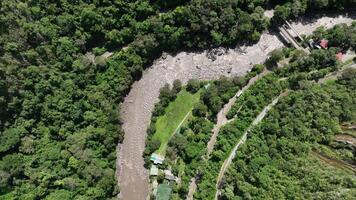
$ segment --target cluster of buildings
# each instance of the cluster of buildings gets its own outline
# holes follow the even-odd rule
[[[170,181],[178,181],[178,177],[174,176],[171,170],[165,169],[167,170],[160,170],[157,165],[161,165],[165,159],[164,156],[154,153],[153,153],[150,158],[150,159],[153,163],[150,169],[150,176],[157,176],[161,173],[164,173],[165,177],[164,175],[165,179],[166,179]]]
[[[149,172],[151,178],[152,177],[158,177],[158,176],[163,174],[164,175],[164,179],[168,181],[169,182],[173,181],[175,182],[179,182],[179,178],[175,176],[174,175],[171,170],[167,169],[163,170],[159,169],[158,165],[162,165],[165,159],[164,156],[154,153],[150,156],[150,161],[152,161],[152,165]],[[152,182],[153,195],[157,198],[156,199],[168,200],[172,189],[170,185],[166,183],[158,184],[157,178],[154,178]]]
[[[307,45],[305,49],[302,44],[304,40],[303,38],[293,26],[287,21],[285,21],[285,23],[279,28],[280,34],[285,41],[289,44],[297,49],[305,50],[308,54],[309,52],[308,48],[312,49],[316,48],[321,49],[328,49],[328,40],[324,39],[322,39],[319,41],[315,41],[311,39],[307,42],[308,46]],[[337,60],[342,60],[343,55],[342,52],[339,52],[335,55]]]

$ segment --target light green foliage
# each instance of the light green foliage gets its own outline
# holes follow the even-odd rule
[[[118,191],[115,173],[117,143],[122,141],[123,135],[119,121],[118,106],[128,92],[133,81],[141,77],[143,69],[163,52],[174,52],[183,48],[194,49],[210,48],[215,45],[234,45],[238,42],[247,42],[256,41],[269,24],[262,13],[268,2],[259,0],[243,1],[220,1],[188,0],[168,1],[157,0],[127,1],[120,0],[108,1],[63,0],[59,1],[40,0],[1,0],[0,5],[0,135],[0,199],[107,199],[116,198]],[[206,102],[208,109],[206,116],[213,118],[214,114],[234,92],[236,87],[224,92],[224,85],[211,92],[222,91],[223,95]],[[198,120],[202,128],[193,138],[199,143],[206,142],[206,131],[211,124],[203,120]],[[105,61],[100,58],[93,62],[86,54],[92,52],[97,56],[105,50],[116,53]],[[305,3],[294,2],[290,13],[301,14],[305,9]],[[180,84],[176,83],[175,88],[161,98],[167,103],[169,99],[175,99]],[[163,114],[167,105],[161,103],[152,115],[156,117]],[[341,31],[331,35],[348,45],[347,40],[340,33],[350,33]],[[350,1],[334,4],[339,8],[350,5]],[[317,8],[328,7],[325,2],[318,1]],[[151,147],[160,146],[159,142],[154,141]],[[150,132],[154,132],[154,127],[150,127]],[[195,125],[196,131],[201,129]],[[298,77],[293,80],[298,83]]]
[[[170,186],[166,184],[160,184],[157,189],[157,200],[169,200],[170,195],[171,191],[172,190]]]
[[[237,157],[226,175],[225,184],[222,189],[222,198],[232,199],[237,198],[243,198],[248,195],[252,198],[277,198],[282,199],[299,198],[308,199],[316,197],[321,198],[337,197],[341,191],[346,191],[341,194],[344,199],[351,199],[356,184],[352,180],[352,173],[331,163],[325,162],[311,153],[311,149],[318,147],[314,142],[319,142],[327,144],[332,140],[333,136],[339,132],[339,124],[344,112],[354,112],[356,107],[354,102],[355,94],[348,85],[343,86],[335,82],[321,87],[315,84],[308,88],[294,92],[285,97],[259,126],[252,131],[251,136],[246,143],[240,150]],[[233,195],[229,194],[230,189],[241,191]],[[352,107],[344,106],[351,103]],[[323,151],[327,152],[324,146]]]
[[[189,116],[193,108],[193,105],[199,100],[200,94],[199,92],[192,94],[184,90],[178,94],[176,99],[168,105],[168,106],[165,110],[165,114],[162,116],[157,118],[156,127],[156,131],[152,137],[153,140],[159,140],[161,143],[160,147],[156,152],[160,154],[164,154],[167,147],[169,140],[182,123],[184,119],[187,120],[186,116]]]
[[[203,164],[200,170],[201,177],[195,199],[213,199],[216,191],[215,184],[221,165],[241,135],[260,111],[272,98],[280,93],[282,88],[294,89],[291,95],[281,98],[275,109],[271,110],[262,124],[251,132],[246,144],[242,146],[238,153],[233,165],[223,180],[221,199],[235,199],[254,198],[258,199],[271,198],[285,199],[298,198],[308,199],[313,197],[324,198],[330,195],[334,197],[342,190],[349,191],[342,194],[346,199],[351,197],[353,193],[354,183],[346,172],[338,170],[334,175],[334,168],[329,166],[323,171],[321,161],[317,162],[308,156],[313,143],[329,144],[336,133],[340,132],[339,123],[345,121],[355,121],[355,102],[351,99],[355,99],[354,84],[353,78],[355,70],[345,71],[338,80],[328,84],[324,87],[317,86],[313,80],[317,81],[328,73],[339,69],[339,64],[335,58],[335,49],[331,48],[327,50],[313,50],[308,56],[298,57],[286,67],[277,69],[271,74],[264,77],[253,85],[240,97],[230,111],[228,117],[237,117],[233,122],[222,128],[219,135],[211,158]],[[315,76],[315,72],[320,72],[322,76]],[[350,156],[343,152],[345,160]],[[337,42],[333,45],[344,45]],[[231,191],[239,191],[232,195]],[[335,179],[344,181],[331,181]],[[348,29],[352,27],[344,27],[342,28]]]

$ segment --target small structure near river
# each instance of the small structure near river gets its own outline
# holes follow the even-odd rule
[[[151,162],[152,160],[154,164],[162,164],[165,158],[163,158],[165,157],[158,154],[154,153],[153,153],[150,158]]]

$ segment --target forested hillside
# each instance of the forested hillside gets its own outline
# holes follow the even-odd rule
[[[307,84],[300,90],[293,92],[281,100],[279,104],[273,109],[265,120],[251,132],[246,144],[242,146],[221,187],[223,187],[221,199],[251,198],[264,199],[268,198],[289,199],[353,199],[355,194],[354,171],[341,168],[335,163],[322,160],[314,156],[312,150],[317,147],[316,143],[330,144],[336,135],[341,133],[340,124],[356,120],[355,83],[356,79],[349,79],[356,76],[356,69],[346,71],[337,81],[327,83],[321,86],[316,83]],[[345,148],[342,152],[353,155],[352,150],[348,152]]]
[[[310,59],[298,60],[287,67],[276,71],[280,75],[290,75],[289,83],[292,90],[289,95],[281,99],[265,120],[251,131],[246,143],[242,146],[219,187],[221,191],[220,199],[260,198],[297,199],[354,199],[356,186],[354,180],[355,168],[355,155],[354,146],[344,140],[338,140],[340,135],[355,139],[354,131],[346,132],[343,127],[352,127],[356,120],[355,83],[356,69],[338,68],[339,73],[328,74],[326,66],[333,71],[332,55],[330,55],[331,60],[323,58],[322,63],[316,64]],[[317,39],[327,38],[332,46],[339,51],[355,50],[355,33],[356,24],[354,23],[350,26],[336,26],[331,29],[318,28],[309,38]],[[318,68],[310,72],[307,66],[313,66]],[[237,106],[232,110],[232,115],[236,113]],[[351,64],[346,65],[355,67],[354,60]],[[311,55],[317,55],[313,51]]]
[[[271,56],[267,63],[272,63],[275,69],[273,73],[266,76],[251,87],[251,89],[241,96],[229,112],[228,117],[231,118],[236,117],[232,122],[224,127],[219,135],[210,160],[204,162],[197,168],[197,172],[200,176],[197,193],[195,195],[195,199],[213,199],[217,189],[224,187],[225,179],[216,186],[216,181],[221,167],[236,144],[240,141],[242,136],[248,129],[253,121],[262,110],[269,103],[286,89],[297,91],[310,88],[314,81],[317,81],[326,75],[337,70],[342,66],[335,56],[336,52],[341,51],[345,52],[350,48],[353,50],[355,42],[354,37],[356,24],[354,23],[350,26],[340,25],[328,30],[320,29],[311,36],[313,38],[329,38],[332,45],[329,49],[313,49],[309,55],[305,55],[297,50],[291,52],[285,51],[280,51],[279,56]],[[327,143],[337,133],[334,128],[338,126],[334,122],[329,124],[325,121],[328,116],[324,116],[323,121],[312,121],[309,116],[306,110],[297,112],[300,116],[307,115],[304,119],[297,122],[290,122],[294,127],[283,127],[281,132],[286,131],[286,134],[292,134],[305,139],[305,141]],[[233,188],[229,187],[230,191],[224,190],[220,195],[222,198],[233,199],[237,196],[263,198],[271,198],[277,196],[280,198],[290,198],[288,191],[276,188],[276,193],[272,193],[274,188],[270,187],[265,193],[262,193],[265,185],[256,185],[255,187],[237,189],[240,185]],[[347,119],[338,119],[342,122],[349,120],[354,120],[349,113],[352,113],[354,102],[350,100],[354,94],[354,90],[349,89],[344,92],[351,96],[345,98],[345,102],[339,102],[348,109],[340,108],[340,113],[333,118],[338,122],[336,118],[344,115],[348,115]],[[256,163],[255,171],[247,171],[245,175],[252,178],[250,182],[256,182],[256,174],[261,172],[258,164],[259,160],[257,158]],[[300,192],[308,191],[300,198],[309,198],[312,192],[307,190],[313,183],[309,182],[298,186]],[[289,64],[282,68],[276,68],[276,62],[284,58],[290,60]],[[309,108],[311,116],[320,115],[317,113],[317,107],[313,108]],[[289,135],[283,135],[282,139],[287,143],[292,142],[293,137],[289,139]],[[286,146],[292,148],[287,151],[292,152],[294,146],[303,148],[303,143]],[[230,184],[234,184],[238,181],[235,172],[229,180],[233,179]],[[350,187],[339,182],[336,184],[340,188],[346,188]],[[287,119],[281,118],[279,125],[283,123],[290,123]],[[269,185],[268,180],[273,184],[274,178],[270,177],[264,184]],[[247,153],[244,157],[250,162],[251,155]],[[319,132],[313,129],[318,126],[324,131]],[[275,156],[278,158],[282,156],[277,149]],[[274,170],[266,172],[271,177],[274,172]],[[288,187],[284,181],[279,187]],[[321,177],[317,177],[317,181],[325,181]],[[306,123],[304,128],[297,123]],[[298,182],[293,182],[294,178],[290,184],[298,185]],[[293,99],[289,106],[293,106],[293,102],[298,100]],[[280,111],[287,111],[287,105]],[[306,130],[308,126],[312,126],[312,130]],[[327,106],[320,102],[321,106]],[[289,160],[285,160],[286,166]],[[281,179],[276,177],[276,181]],[[285,115],[292,114],[287,112]],[[294,109],[289,111],[293,113]],[[306,148],[305,152],[309,152]],[[311,123],[315,125],[308,125]]]
[[[310,199],[314,197],[325,198],[330,195],[351,200],[355,190],[353,175],[355,164],[353,146],[335,143],[334,139],[336,135],[341,133],[340,124],[355,122],[355,97],[354,85],[355,69],[345,69],[349,67],[355,67],[354,60],[350,59],[343,63],[336,58],[336,53],[354,51],[356,42],[355,37],[356,22],[349,26],[339,25],[327,30],[321,27],[308,37],[318,41],[323,38],[329,39],[329,49],[312,49],[310,53],[290,48],[273,51],[264,65],[256,65],[245,77],[223,78],[209,82],[190,80],[185,88],[193,94],[200,92],[200,101],[194,107],[191,115],[181,127],[174,132],[168,143],[164,165],[156,166],[162,170],[170,169],[180,180],[176,182],[164,180],[161,176],[151,176],[152,183],[157,180],[159,184],[168,184],[172,189],[171,199],[186,199],[193,179],[197,186],[197,192],[194,196],[195,199],[213,199],[216,193],[221,199],[270,198],[288,199],[301,198]],[[175,86],[170,90],[168,85],[161,89],[160,100],[153,113],[145,154],[146,158],[159,148],[160,143],[155,136],[157,120],[164,114],[165,109],[176,97]],[[208,149],[207,144],[215,131],[217,114],[227,102],[253,78],[259,77],[258,73],[262,76],[240,95],[225,116],[229,119],[221,128],[211,154]],[[219,181],[222,166],[230,155],[236,144],[240,143],[246,132],[248,134],[247,143],[242,146],[225,176]],[[257,128],[252,125],[264,109],[276,99],[280,97],[280,101],[263,122]]]
[[[98,199],[115,197],[118,192],[115,176],[116,144],[124,138],[119,125],[118,104],[127,92],[133,80],[139,77],[142,69],[163,50],[177,50],[183,47],[207,47],[213,44],[232,43],[242,39],[240,32],[262,31],[267,25],[262,16],[263,9],[257,9],[255,17],[238,8],[242,5],[227,1],[214,2],[200,1],[176,1],[170,5],[163,1],[72,1],[19,1],[6,0],[1,2],[0,28],[0,74],[1,78],[0,91],[1,116],[0,121],[0,156],[0,195],[6,199],[18,198],[25,199]],[[119,52],[110,59],[99,56],[107,50],[115,51],[128,45],[128,49]],[[237,19],[246,24],[247,29],[242,29],[242,26],[231,28]],[[254,11],[253,6],[248,12]],[[259,39],[257,34],[254,39]]]
[[[118,112],[118,105],[129,90],[132,82],[140,77],[143,69],[164,51],[175,52],[182,49],[199,49],[222,45],[231,45],[240,42],[254,42],[258,40],[261,32],[269,26],[268,20],[262,16],[268,1],[254,0],[241,2],[228,0],[216,1],[195,0],[191,1],[183,0],[174,1],[142,0],[133,1],[113,0],[63,0],[59,1],[41,0],[1,0],[0,5],[0,167],[0,199],[106,199],[115,198],[119,191],[115,176],[116,146],[124,137],[120,127]],[[327,3],[337,4],[339,9],[348,8],[355,1],[319,1],[321,9],[330,7]],[[101,56],[105,51],[116,52],[109,58]],[[287,1],[309,6],[311,1]],[[273,6],[280,2],[271,1]],[[292,4],[286,3],[286,8]],[[298,12],[295,16],[304,12]]]

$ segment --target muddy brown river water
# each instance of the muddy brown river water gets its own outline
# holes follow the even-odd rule
[[[120,192],[119,199],[130,200],[144,200],[148,198],[149,194],[149,179],[147,170],[144,167],[144,161],[142,156],[145,146],[146,131],[150,123],[151,113],[157,101],[158,103],[159,89],[167,83],[172,83],[175,79],[179,79],[184,83],[193,78],[197,79],[206,80],[216,79],[221,76],[243,76],[251,69],[254,64],[261,63],[267,58],[268,53],[275,49],[282,47],[283,43],[274,35],[268,32],[265,32],[258,43],[251,46],[247,46],[234,49],[217,49],[216,60],[212,60],[207,57],[207,51],[195,53],[182,52],[175,55],[164,55],[155,61],[151,67],[144,72],[142,78],[133,84],[131,90],[125,99],[121,106],[121,113],[123,125],[122,127],[125,132],[125,138],[122,144],[119,144],[117,150],[117,173],[121,194]],[[307,20],[307,23],[298,22],[293,24],[297,30],[302,34],[310,34],[315,28],[323,25],[327,27],[331,27],[336,24],[343,23],[351,23],[352,17],[337,16],[335,17],[320,17],[314,21]]]

